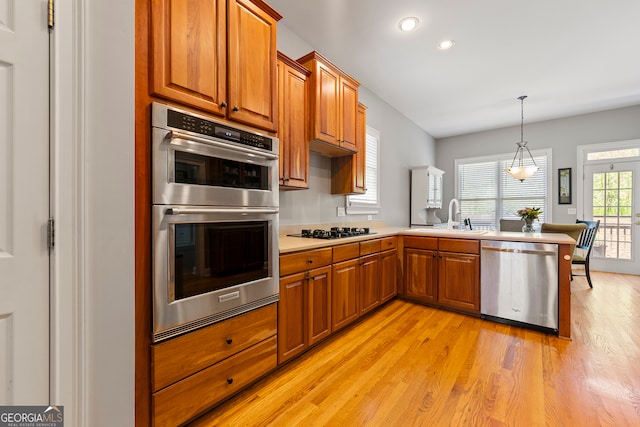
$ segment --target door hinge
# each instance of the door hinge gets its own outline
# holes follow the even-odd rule
[[[49,0],[48,3],[47,23],[49,30],[52,30],[54,26],[54,2],[53,0]]]
[[[49,250],[52,250],[54,246],[55,242],[55,225],[54,220],[53,218],[49,218],[47,222],[47,246]]]

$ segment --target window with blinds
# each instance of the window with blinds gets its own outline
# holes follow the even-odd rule
[[[379,213],[380,208],[379,201],[379,156],[380,134],[376,129],[367,126],[366,134],[365,181],[366,192],[364,194],[352,195],[347,196],[347,213],[352,214],[366,214],[368,213],[375,214]]]
[[[480,158],[461,159],[455,160],[456,174],[456,197],[459,201],[462,218],[470,218],[473,226],[478,229],[499,229],[498,225],[500,218],[511,219],[518,219],[517,211],[526,207],[542,207],[542,213],[539,219],[540,223],[551,217],[551,189],[552,179],[549,166],[551,162],[551,150],[532,151],[535,162],[541,168],[530,178],[522,182],[512,177],[504,170],[510,166],[514,155],[507,154]]]

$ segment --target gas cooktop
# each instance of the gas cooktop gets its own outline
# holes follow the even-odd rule
[[[331,227],[331,230],[313,229],[315,230],[307,229],[302,229],[300,234],[289,234],[287,236],[296,237],[323,239],[334,239],[376,234],[376,233],[370,231],[368,227],[363,228],[353,227]]]

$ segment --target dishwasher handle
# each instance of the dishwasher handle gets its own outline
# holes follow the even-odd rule
[[[557,254],[553,251],[540,250],[530,249],[506,248],[502,247],[497,247],[483,246],[482,249],[484,251],[491,251],[511,253],[529,254],[540,255],[556,256]]]

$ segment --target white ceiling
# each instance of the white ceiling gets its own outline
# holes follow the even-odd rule
[[[524,118],[526,123],[640,104],[640,0],[448,0],[266,0],[284,16],[282,23],[366,87],[409,118],[434,137],[438,138],[520,124],[520,95],[529,95],[524,102]],[[402,33],[398,27],[399,20],[407,16],[419,17],[419,26],[412,33]],[[436,44],[445,39],[454,39],[456,44],[450,51],[440,51]]]

